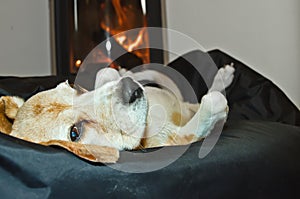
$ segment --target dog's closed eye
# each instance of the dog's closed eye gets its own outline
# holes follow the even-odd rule
[[[70,136],[70,140],[73,142],[77,142],[80,138],[83,132],[83,125],[84,121],[81,121],[77,123],[72,126],[71,125],[69,136]]]

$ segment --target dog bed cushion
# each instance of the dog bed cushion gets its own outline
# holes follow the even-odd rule
[[[102,198],[106,197],[115,198],[207,198],[241,197],[246,198],[274,198],[299,197],[300,175],[300,131],[299,110],[286,96],[283,92],[270,81],[237,60],[218,50],[208,52],[218,67],[233,62],[236,68],[234,82],[226,91],[230,110],[229,117],[221,136],[213,150],[205,158],[200,159],[198,155],[202,142],[192,144],[182,156],[170,165],[157,171],[139,174],[122,172],[101,164],[96,164],[85,161],[59,147],[46,147],[19,140],[0,133],[0,198]],[[14,77],[0,77],[0,95],[17,95],[26,99],[40,91],[55,87],[58,83],[67,79],[74,82],[74,77],[52,77],[28,77],[24,78]],[[198,99],[208,90],[201,76],[196,76],[190,64],[201,64],[202,51],[193,51],[176,60],[169,65],[182,73],[190,80],[193,87],[197,89]],[[179,147],[168,147],[172,150]],[[184,63],[185,68],[181,68]]]

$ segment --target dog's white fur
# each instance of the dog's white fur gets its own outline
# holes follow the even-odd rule
[[[80,94],[66,82],[59,84],[56,88],[39,93],[33,96],[22,105],[19,100],[16,101],[18,110],[15,118],[10,135],[32,142],[46,145],[55,144],[64,147],[82,157],[90,160],[107,162],[112,161],[96,157],[97,146],[114,148],[119,150],[155,147],[159,146],[188,144],[206,137],[217,122],[226,119],[228,110],[226,98],[220,91],[232,83],[234,69],[230,64],[218,71],[215,77],[213,85],[209,91],[202,99],[201,104],[191,104],[184,102],[176,85],[169,79],[154,71],[145,72],[134,74],[126,74],[122,76],[116,71],[112,69],[104,69],[99,72],[95,86],[95,90]],[[173,89],[174,93],[164,89],[149,87],[144,87],[135,80],[147,78],[157,82],[164,81]],[[74,142],[70,139],[70,131],[74,124],[80,125],[80,138]],[[123,99],[140,87],[144,92],[137,99],[130,103]],[[78,151],[78,146],[85,146]]]

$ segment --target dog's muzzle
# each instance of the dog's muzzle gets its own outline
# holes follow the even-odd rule
[[[148,106],[146,98],[146,94],[142,86],[137,82],[130,77],[123,77],[118,83],[115,92],[116,96],[112,96],[112,115],[114,120],[114,124],[122,131],[122,135],[133,140],[138,144],[144,133],[147,118]]]

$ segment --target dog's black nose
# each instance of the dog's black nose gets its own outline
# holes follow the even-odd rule
[[[123,102],[126,103],[131,103],[135,102],[135,101],[143,96],[143,89],[137,83],[133,81],[133,79],[129,77],[126,77],[121,80],[122,88],[122,94]]]

